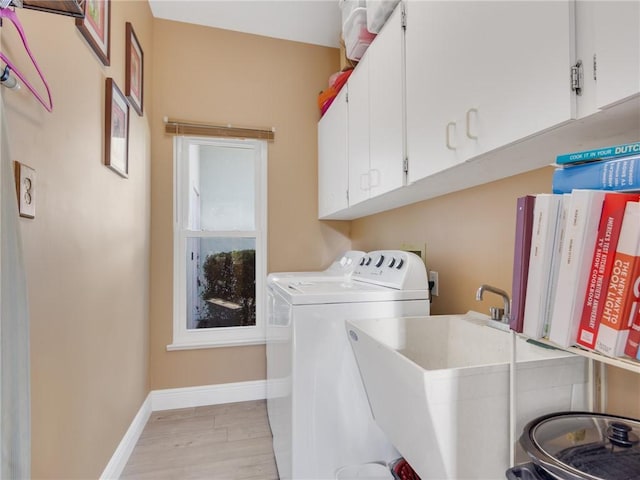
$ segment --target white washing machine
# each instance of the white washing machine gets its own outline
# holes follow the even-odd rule
[[[325,279],[336,278],[341,279],[350,276],[363,257],[365,256],[365,252],[353,250],[345,252],[337,257],[335,261],[326,269],[322,271],[294,272],[282,272],[270,273],[267,278],[267,286],[271,286],[276,280],[289,279],[296,278],[301,279],[303,278],[308,280],[313,279]]]
[[[358,368],[347,338],[344,322],[346,318],[379,318],[429,314],[429,295],[426,269],[420,257],[405,251],[375,251],[364,256],[349,279],[284,278],[274,281],[268,294],[267,343],[267,399],[269,420],[273,435],[273,443],[280,479],[333,479],[339,468],[349,465],[391,460],[400,456],[373,420]]]

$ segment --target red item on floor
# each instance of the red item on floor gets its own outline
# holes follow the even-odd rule
[[[421,480],[417,474],[409,464],[404,458],[400,458],[394,462],[391,466],[391,470],[393,475],[396,480]]]

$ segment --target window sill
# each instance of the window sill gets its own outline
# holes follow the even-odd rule
[[[201,349],[205,349],[227,347],[253,346],[256,345],[264,345],[266,342],[264,338],[258,339],[237,340],[221,341],[212,341],[190,342],[175,342],[166,346],[166,351],[190,350]]]

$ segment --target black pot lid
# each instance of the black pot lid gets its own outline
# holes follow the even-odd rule
[[[587,412],[561,412],[540,417],[527,424],[520,439],[520,443],[531,458],[533,462],[557,478],[567,480],[640,480],[640,421],[625,417]]]

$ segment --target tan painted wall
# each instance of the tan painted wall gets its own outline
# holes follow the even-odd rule
[[[516,198],[526,193],[549,192],[552,168],[543,168],[527,174],[469,189],[361,219],[352,222],[352,238],[354,248],[368,250],[379,248],[399,248],[406,243],[426,246],[426,260],[428,268],[439,273],[439,296],[434,298],[431,306],[433,314],[462,313],[471,310],[485,311],[500,298],[488,294],[480,305],[475,299],[475,292],[482,283],[490,284],[510,292],[512,272]]]
[[[620,415],[629,416],[633,418],[640,419],[640,375],[616,368],[612,367],[607,367],[607,412]]]
[[[18,93],[2,89],[13,157],[36,169],[36,219],[21,221],[31,318],[32,478],[98,478],[148,393],[148,293],[150,194],[150,159],[149,104],[145,105],[147,115],[140,117],[132,111],[129,148],[130,177],[123,179],[103,165],[104,78],[111,75],[124,90],[124,57],[125,21],[131,21],[146,54],[151,46],[152,19],[147,2],[113,2],[112,19],[111,67],[103,67],[79,33],[72,18],[38,12],[18,10],[33,51],[50,84],[55,106],[53,114],[46,113],[24,88]],[[33,83],[40,86],[27,64],[12,27],[6,21],[2,29],[2,51],[17,62]],[[147,74],[151,72],[151,56],[146,57]],[[148,75],[144,94],[152,93]]]
[[[487,308],[473,301],[474,289],[484,281],[510,290],[514,198],[522,194],[548,190],[549,168],[353,222],[317,222],[316,217],[316,96],[339,62],[336,50],[151,19],[147,2],[113,2],[111,67],[101,67],[69,18],[19,10],[32,47],[50,83],[56,107],[52,115],[46,114],[24,90],[18,94],[1,89],[6,108],[13,157],[37,169],[37,219],[21,221],[29,288],[31,318],[33,478],[97,478],[150,389],[232,382],[264,378],[264,348],[255,347],[166,352],[165,346],[171,342],[172,235],[171,230],[171,139],[163,135],[162,116],[252,126],[276,126],[276,141],[269,146],[269,271],[316,269],[325,267],[339,251],[350,248],[350,233],[356,249],[397,248],[403,243],[426,244],[429,267],[440,272],[442,295],[433,302],[434,314]],[[130,179],[121,179],[102,165],[102,137],[104,78],[111,75],[124,87],[124,21],[132,21],[145,53],[145,117],[131,114]],[[640,377],[614,370],[609,376],[610,410],[639,417]],[[1,28],[2,51],[14,59],[22,53],[10,26]]]
[[[156,19],[154,27],[154,116],[151,121],[153,153],[152,188],[152,232],[150,327],[150,382],[153,389],[265,379],[265,347],[259,346],[166,352],[166,347],[172,341],[172,138],[163,133],[162,117],[240,126],[276,128],[276,140],[269,144],[268,175],[268,271],[319,269],[325,267],[340,251],[350,248],[347,222],[322,223],[317,220],[317,144],[316,123],[319,117],[316,102],[318,92],[325,88],[328,77],[339,67],[338,50]]]
[[[550,192],[552,167],[542,169],[390,211],[353,221],[352,228],[353,248],[367,251],[379,248],[400,248],[403,244],[426,245],[426,260],[429,268],[439,273],[440,295],[432,301],[432,314],[464,313],[470,309],[486,313],[491,305],[502,305],[499,297],[489,294],[482,303],[475,301],[475,292],[481,284],[486,283],[511,292],[516,199],[523,194]],[[608,411],[640,418],[640,376],[622,370],[610,368],[608,372]]]

